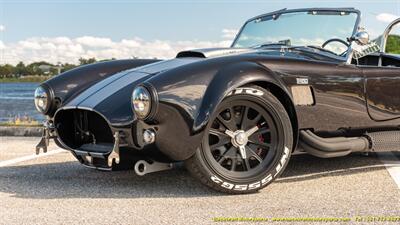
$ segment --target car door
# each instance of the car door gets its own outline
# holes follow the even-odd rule
[[[400,17],[399,19],[390,24],[382,36],[381,43],[381,52],[379,56],[379,61],[377,65],[359,66],[361,67],[365,77],[365,85],[367,106],[370,117],[374,120],[379,121],[385,121],[400,118]]]

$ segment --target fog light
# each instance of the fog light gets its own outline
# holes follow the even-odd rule
[[[154,130],[150,129],[148,129],[144,131],[143,134],[143,139],[145,143],[145,144],[149,144],[154,143],[155,139],[155,134]]]

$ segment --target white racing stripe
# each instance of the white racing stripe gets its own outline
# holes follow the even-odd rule
[[[38,155],[30,155],[13,159],[10,160],[0,161],[0,168],[3,167],[9,166],[15,164],[22,162],[31,160],[39,158],[53,155],[58,154],[64,152],[66,152],[66,150],[61,149],[57,149],[55,150],[49,151],[46,153],[42,153]]]
[[[386,153],[378,153],[378,155],[380,159],[384,164],[387,170],[397,185],[400,190],[400,159],[396,157],[393,153],[389,152],[384,152]]]

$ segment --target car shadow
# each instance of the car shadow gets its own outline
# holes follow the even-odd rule
[[[299,155],[292,157],[288,166],[279,179],[275,182],[280,183],[296,182],[315,179],[323,177],[343,176],[353,174],[386,169],[376,153],[369,153],[369,155],[364,155],[360,153],[354,153],[347,156],[336,158],[327,158],[329,159],[318,158],[307,154]],[[392,153],[397,157],[393,163],[400,164],[400,152]]]
[[[0,192],[8,193],[17,198],[47,199],[70,198],[130,198],[163,197],[210,197],[224,195],[208,188],[202,185],[192,177],[183,167],[179,167],[173,170],[150,174],[142,177],[138,176],[132,171],[104,172],[86,168],[82,166],[77,162],[64,162],[60,163],[37,164],[22,166],[13,166],[0,168]],[[279,183],[294,182],[299,182],[326,176],[342,176],[374,170],[380,170],[385,168],[376,155],[367,157],[355,154],[346,157],[329,159],[321,159],[306,155],[301,155],[293,156],[288,166],[282,176],[275,182]]]

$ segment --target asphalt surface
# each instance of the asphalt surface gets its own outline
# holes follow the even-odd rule
[[[213,217],[256,217],[260,218],[285,217],[335,217],[400,216],[400,188],[394,178],[396,171],[389,172],[382,159],[394,168],[400,167],[400,152],[381,156],[373,155],[369,156],[355,155],[333,159],[320,159],[306,155],[293,156],[285,172],[280,179],[258,193],[249,195],[226,195],[215,192],[203,186],[189,175],[184,168],[161,172],[139,177],[132,171],[110,172],[97,171],[83,167],[68,152],[60,151],[54,144],[50,148],[50,154],[36,158],[32,156],[38,138],[22,138],[0,137],[0,224],[141,224],[229,224],[213,221]],[[310,222],[268,222],[272,224],[310,224]],[[365,222],[365,224],[398,224],[395,222]],[[236,224],[251,224],[251,222],[232,222]],[[321,222],[312,222],[312,224],[330,224]],[[336,224],[351,224],[345,222]]]

